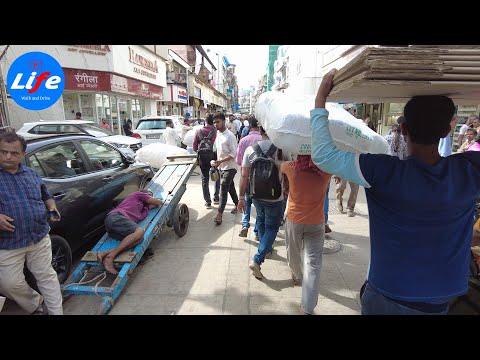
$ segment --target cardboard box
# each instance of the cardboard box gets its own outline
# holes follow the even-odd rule
[[[366,47],[354,49],[349,56],[344,56],[343,60],[350,58],[349,62],[341,66],[334,79],[334,86],[327,101],[342,102],[365,102],[369,103],[388,102],[404,102],[416,95],[447,95],[459,104],[475,104],[480,103],[480,46],[430,47],[425,46],[404,48],[382,47]],[[336,64],[342,64],[341,58],[324,68],[327,72]]]

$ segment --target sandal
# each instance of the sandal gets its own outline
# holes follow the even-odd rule
[[[238,212],[237,208],[234,208],[231,212],[231,214],[236,214]]]
[[[222,219],[218,219],[216,218],[215,217],[214,222],[216,225],[220,225],[222,223]]]

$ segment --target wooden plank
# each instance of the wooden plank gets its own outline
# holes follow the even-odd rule
[[[123,252],[119,254],[115,257],[114,262],[121,263],[131,263],[137,254],[137,252],[133,252],[131,251],[129,252]],[[98,262],[97,259],[97,252],[95,251],[87,251],[83,257],[82,256],[81,262]]]
[[[181,155],[167,156],[168,161],[169,160],[180,159],[188,158],[192,158],[192,159],[197,157],[197,154],[184,154],[186,155]]]
[[[179,165],[189,165],[194,164],[196,165],[197,160],[193,160],[195,161],[191,161],[175,162],[168,162],[164,164],[164,166]]]

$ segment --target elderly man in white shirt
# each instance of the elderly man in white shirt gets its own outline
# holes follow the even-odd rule
[[[215,145],[217,153],[217,160],[213,162],[213,165],[219,169],[221,178],[220,190],[220,202],[217,215],[214,220],[215,224],[220,225],[222,222],[223,213],[226,205],[228,194],[229,193],[235,205],[234,209],[230,212],[233,214],[237,213],[238,198],[234,183],[234,178],[237,172],[237,165],[235,160],[237,149],[237,141],[234,135],[227,129],[226,124],[225,115],[222,113],[217,113],[213,119],[215,128],[218,130]]]
[[[176,146],[180,146],[181,140],[174,128],[174,125],[172,120],[168,119],[166,122],[166,128],[164,132],[163,133],[163,138],[166,144]]]

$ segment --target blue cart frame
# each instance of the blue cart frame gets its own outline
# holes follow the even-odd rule
[[[71,295],[87,295],[104,297],[97,314],[98,315],[107,314],[121,293],[144,253],[152,241],[165,224],[172,226],[177,235],[182,237],[188,229],[189,215],[187,204],[178,204],[186,189],[186,184],[197,163],[196,154],[166,157],[169,161],[163,165],[145,188],[151,190],[154,197],[161,199],[165,203],[160,207],[151,209],[147,217],[138,224],[145,230],[144,240],[133,248],[127,255],[128,260],[121,265],[115,260],[114,265],[118,272],[111,286],[98,286],[107,277],[107,273],[103,265],[95,260],[95,253],[108,250],[118,245],[119,241],[112,238],[106,233],[86,256],[61,287],[64,297]],[[98,280],[95,286],[85,284]],[[84,282],[85,278],[94,276],[89,280]],[[88,261],[89,256],[92,261]]]

